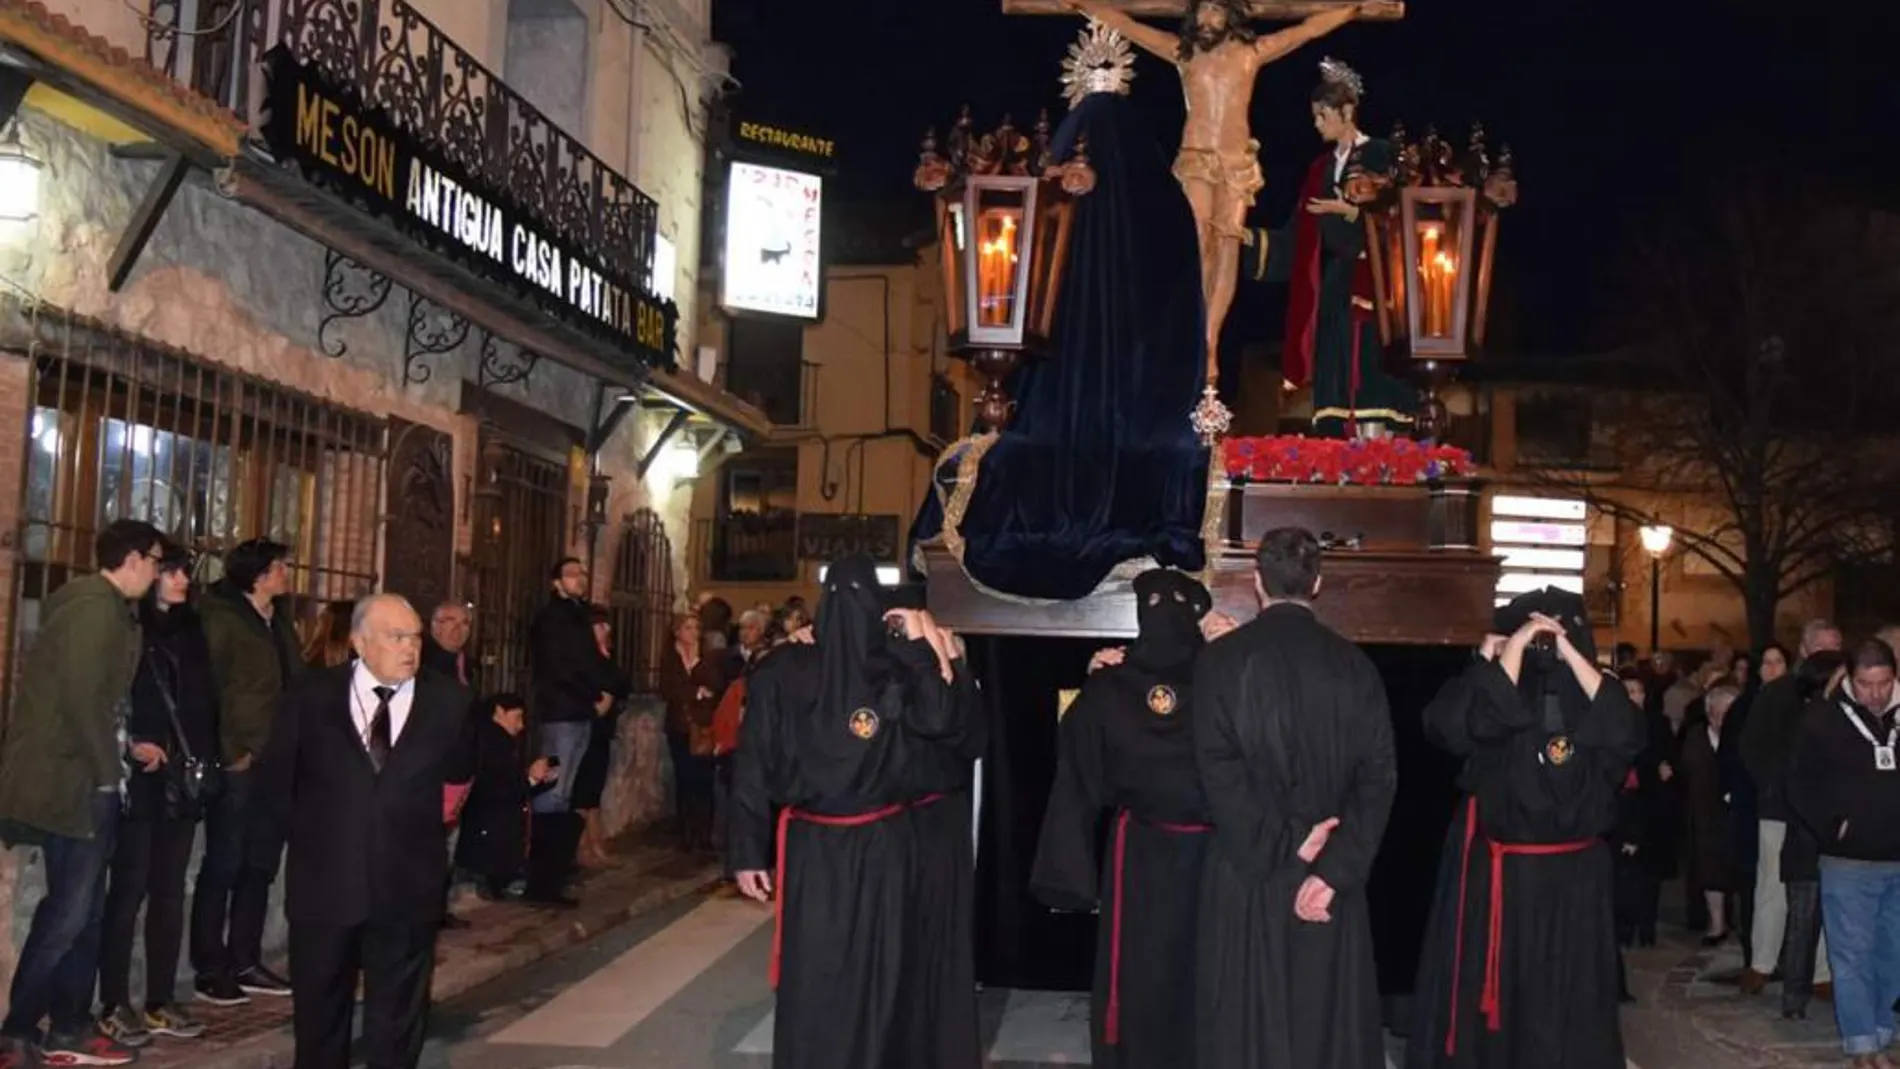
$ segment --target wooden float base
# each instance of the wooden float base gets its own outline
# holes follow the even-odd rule
[[[1260,535],[1273,526],[1295,525],[1361,541],[1363,548],[1327,551],[1316,612],[1332,628],[1358,643],[1405,645],[1473,645],[1490,626],[1500,565],[1497,558],[1477,547],[1479,487],[1465,482],[1433,487],[1371,487],[1256,484],[1229,491],[1226,544],[1209,578],[1217,609],[1244,621],[1258,612],[1253,551]],[[1086,598],[1066,602],[1030,603],[997,596],[977,587],[941,544],[923,546],[931,612],[949,628],[970,634],[1127,639],[1136,633],[1136,608],[1131,575],[1112,576]]]

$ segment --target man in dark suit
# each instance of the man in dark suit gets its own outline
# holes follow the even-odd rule
[[[295,1063],[302,1069],[348,1069],[354,991],[360,971],[364,992],[363,1054],[367,1069],[414,1069],[423,1044],[436,937],[442,916],[446,834],[442,787],[469,781],[468,693],[437,673],[418,674],[424,628],[414,609],[400,596],[378,595],[358,602],[351,626],[358,662],[309,675],[283,699],[263,762],[274,814],[288,833],[286,897],[294,1005]]]

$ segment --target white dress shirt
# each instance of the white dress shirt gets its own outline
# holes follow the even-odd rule
[[[1369,141],[1369,136],[1359,132],[1355,137],[1350,145],[1343,145],[1336,147],[1335,152],[1334,180],[1336,185],[1342,182],[1352,152]]]
[[[386,685],[375,677],[362,661],[358,659],[352,672],[350,704],[352,716],[359,739],[367,750],[378,700],[373,688]],[[400,737],[408,719],[414,698],[415,683],[413,678],[397,686],[390,700],[390,740],[392,747]]]

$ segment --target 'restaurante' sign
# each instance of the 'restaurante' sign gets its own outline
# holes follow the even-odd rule
[[[269,57],[270,107],[263,129],[265,142],[280,160],[296,160],[307,176],[391,222],[475,272],[511,288],[564,321],[627,349],[646,366],[673,367],[677,308],[610,271],[591,251],[573,247],[530,213],[511,203],[507,193],[486,188],[377,111],[363,108],[352,94],[329,84],[319,72],[280,48]]]

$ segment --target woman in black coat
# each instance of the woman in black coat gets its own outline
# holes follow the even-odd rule
[[[625,710],[632,689],[628,675],[613,660],[611,619],[605,607],[590,605],[593,637],[600,654],[599,687],[614,700],[606,711],[597,713],[590,725],[589,742],[575,775],[569,798],[570,808],[583,817],[583,831],[577,859],[584,866],[598,868],[608,864],[606,844],[598,816],[610,771],[612,743],[617,735],[619,718]]]
[[[1703,699],[1704,711],[1701,717],[1686,718],[1680,743],[1689,866],[1687,882],[1692,893],[1699,892],[1707,908],[1706,946],[1718,945],[1729,936],[1729,896],[1741,886],[1736,869],[1728,808],[1736,747],[1723,745],[1722,725],[1740,692],[1725,682],[1712,688]]]
[[[127,734],[132,769],[110,870],[98,978],[102,1005],[101,1030],[121,1042],[134,1046],[155,1034],[178,1038],[200,1037],[205,1029],[175,997],[174,988],[184,932],[186,873],[204,805],[189,783],[199,761],[215,767],[218,753],[216,695],[204,631],[190,601],[191,557],[183,548],[168,544],[161,557],[158,577],[139,606],[143,637],[142,658],[133,684]],[[134,1010],[129,990],[133,944],[141,905],[145,906],[146,977],[143,1010]],[[211,770],[196,779],[203,789],[215,789],[218,774]]]
[[[478,876],[480,894],[493,901],[503,898],[509,885],[521,875],[527,847],[528,808],[531,797],[550,788],[558,777],[545,757],[528,758],[523,732],[525,727],[525,702],[515,694],[499,694],[480,703],[487,716],[475,727],[476,771],[461,819],[461,833],[456,846],[455,866]]]
[[[1617,824],[1611,840],[1617,848],[1615,863],[1617,928],[1622,945],[1655,946],[1661,884],[1675,874],[1677,837],[1673,830],[1679,808],[1674,803],[1676,742],[1666,717],[1657,712],[1645,715],[1647,743],[1633,763],[1618,802]],[[1636,709],[1645,708],[1646,686],[1642,677],[1630,672],[1619,680]]]

